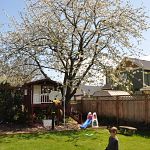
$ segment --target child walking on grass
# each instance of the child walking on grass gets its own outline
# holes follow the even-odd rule
[[[117,128],[115,127],[113,127],[109,130],[110,132],[109,142],[108,145],[105,150],[119,150],[118,145],[118,139],[116,135],[117,133]]]

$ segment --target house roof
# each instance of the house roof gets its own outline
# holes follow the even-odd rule
[[[100,90],[102,91],[98,91],[93,94],[93,96],[97,97],[95,96],[102,96],[100,97],[107,96],[118,96],[131,95],[129,93],[125,91],[121,91],[109,90]]]
[[[126,66],[125,67],[142,68],[145,70],[150,70],[150,61],[146,60],[143,60],[135,58],[131,58],[125,57],[122,61],[119,66],[124,65],[123,63],[126,62]]]
[[[105,84],[102,88],[102,90],[112,90],[113,88],[111,84]]]
[[[49,84],[58,85],[56,86],[61,85],[60,83],[47,78],[48,79],[44,78],[46,79],[40,79],[29,82],[24,85],[29,85],[42,84]]]
[[[102,87],[100,86],[91,86],[85,85],[81,85],[79,89],[77,91],[75,95],[76,96],[85,95],[85,94],[89,95],[93,95],[94,93],[95,92],[101,90]]]
[[[129,60],[130,60],[134,63],[141,68],[145,69],[146,70],[150,70],[150,61],[144,60],[133,58],[129,58]]]

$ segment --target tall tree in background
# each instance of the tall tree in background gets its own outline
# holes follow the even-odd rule
[[[30,0],[27,4],[26,14],[21,15],[22,20],[21,24],[13,20],[15,27],[13,31],[6,34],[1,38],[4,49],[3,58],[8,63],[10,68],[24,67],[23,71],[29,69],[29,73],[32,74],[36,71],[40,71],[44,76],[45,78],[49,78],[44,68],[54,70],[61,74],[63,78],[63,87],[66,91],[64,96],[65,96],[67,103],[75,93],[81,82],[87,79],[95,73],[96,75],[100,71],[106,69],[106,65],[111,66],[118,62],[119,59],[124,55],[132,55],[139,52],[135,47],[142,37],[142,32],[148,28],[146,21],[147,18],[143,9],[144,8],[135,8],[127,2],[116,0],[56,0]],[[99,78],[95,79],[99,81]]]

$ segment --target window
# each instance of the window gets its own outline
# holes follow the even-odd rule
[[[50,93],[53,89],[53,87],[46,85],[40,87],[42,88],[41,91],[42,95],[44,93]]]
[[[144,72],[144,77],[145,85],[150,86],[150,72],[146,71],[148,72]]]

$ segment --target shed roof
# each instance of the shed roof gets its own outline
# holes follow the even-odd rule
[[[100,90],[102,91],[98,91],[93,94],[93,96],[122,96],[126,95],[126,96],[131,94],[127,93],[129,92],[123,91],[109,90]]]

